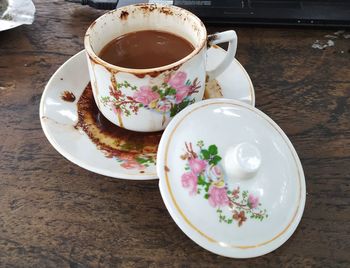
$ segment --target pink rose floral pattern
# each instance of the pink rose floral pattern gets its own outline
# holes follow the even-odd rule
[[[137,155],[127,154],[122,154],[115,158],[117,159],[117,160],[120,164],[120,166],[126,169],[132,170],[133,169],[141,171],[145,171],[148,167],[157,165],[156,164],[156,155],[154,154]]]
[[[187,106],[195,102],[194,98],[190,96],[198,91],[200,85],[197,78],[191,82],[187,77],[186,73],[182,71],[178,71],[173,74],[168,76],[160,86],[154,85],[155,86],[145,85],[139,88],[130,84],[126,81],[119,83],[112,79],[112,85],[110,88],[110,96],[102,96],[101,100],[104,105],[109,107],[118,115],[130,116],[132,114],[137,114],[140,108],[144,107],[144,108],[161,113],[165,120],[165,115],[172,117]],[[135,92],[132,95],[128,96],[123,93],[121,89],[129,89]]]
[[[220,166],[221,156],[219,155],[217,146],[213,144],[206,148],[203,141],[198,141],[197,146],[198,150],[194,150],[192,143],[185,143],[185,153],[181,157],[182,160],[186,161],[185,170],[181,177],[181,183],[183,187],[189,190],[189,194],[193,196],[199,194],[208,200],[209,205],[216,209],[218,216],[219,222],[224,222],[228,224],[235,222],[240,226],[249,218],[262,221],[268,217],[266,209],[262,209],[259,201],[259,197],[252,194],[247,191],[241,191],[239,186],[231,190],[228,189],[222,170]]]

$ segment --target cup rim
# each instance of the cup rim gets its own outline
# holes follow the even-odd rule
[[[185,9],[176,6],[172,6],[161,4],[135,4],[131,5],[125,6],[109,11],[102,15],[92,22],[88,28],[84,37],[84,43],[85,49],[90,59],[100,64],[109,69],[121,72],[134,73],[132,74],[141,75],[151,73],[160,72],[175,68],[180,65],[186,62],[194,56],[200,52],[207,42],[207,31],[205,26],[201,20],[197,16],[191,12]],[[185,57],[175,62],[170,64],[157,67],[142,69],[127,68],[111,64],[103,60],[96,54],[92,48],[90,41],[90,33],[94,25],[100,20],[104,17],[124,9],[140,7],[142,8],[143,6],[159,8],[170,8],[174,10],[182,11],[189,16],[192,16],[199,24],[202,28],[204,32],[203,38],[200,41],[199,46],[192,51],[192,52]]]

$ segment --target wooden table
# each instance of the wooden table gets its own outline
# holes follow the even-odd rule
[[[37,10],[34,25],[24,26],[0,33],[0,198],[0,267],[11,267],[207,267],[213,266],[232,267],[350,267],[350,65],[350,39],[339,38],[335,40],[335,46],[322,50],[310,48],[316,39],[325,40],[324,35],[331,34],[336,30],[281,28],[235,27],[239,38],[238,59],[250,74],[256,93],[256,106],[277,122],[290,138],[300,156],[306,176],[307,198],[303,219],[294,235],[279,249],[265,256],[248,260],[236,260],[215,255],[196,245],[179,229],[169,215],[161,198],[156,180],[140,182],[112,179],[89,172],[71,163],[54,150],[45,137],[39,122],[39,103],[45,84],[57,68],[71,56],[83,49],[83,35],[89,24],[103,12],[61,1],[39,1],[35,2]],[[209,27],[211,32],[225,29]]]

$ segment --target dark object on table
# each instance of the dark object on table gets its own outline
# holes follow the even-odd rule
[[[344,0],[309,0],[305,1],[295,0],[231,0],[209,1],[189,1],[175,0],[174,4],[183,7],[192,11],[202,18],[207,22],[220,23],[253,24],[267,24],[290,25],[345,26],[350,26],[350,1]]]
[[[173,2],[173,4],[187,9],[191,11],[200,17],[207,23],[222,23],[272,25],[307,25],[311,26],[315,25],[320,26],[350,26],[350,1],[344,0],[309,0],[305,1],[301,0],[227,0],[203,1],[173,0],[175,1],[162,1],[165,3]],[[67,0],[70,2],[77,2],[100,9],[113,9],[123,1],[123,5],[139,2],[163,2],[161,1],[145,1],[125,0],[121,1],[115,0]]]
[[[83,5],[87,5],[94,8],[98,9],[107,10],[111,10],[116,8],[118,3],[118,0],[102,0],[104,1],[96,0],[66,0],[67,2],[78,3],[79,3]]]

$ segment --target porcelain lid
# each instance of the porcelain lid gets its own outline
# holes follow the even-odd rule
[[[235,258],[244,258],[260,256],[274,250],[283,244],[294,232],[301,218],[305,202],[305,181],[302,166],[295,150],[287,137],[274,121],[256,108],[238,101],[227,99],[210,99],[189,106],[175,117],[167,127],[161,139],[157,157],[157,172],[160,179],[159,186],[164,201],[169,212],[177,224],[191,239],[204,248],[217,254]]]

